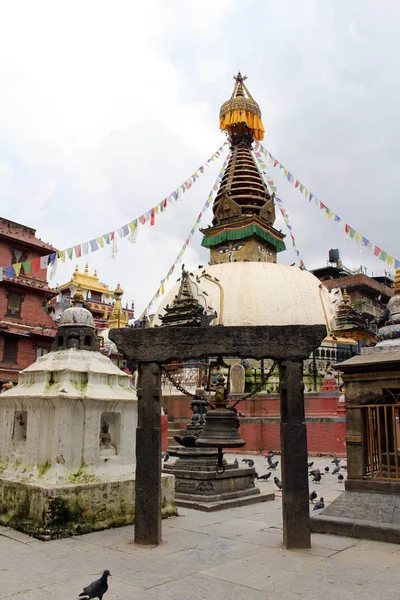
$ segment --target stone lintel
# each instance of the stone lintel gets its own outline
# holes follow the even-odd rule
[[[257,359],[270,358],[277,360],[294,359],[307,359],[313,349],[318,347],[326,335],[326,325],[294,325],[266,326],[230,326],[150,328],[115,329],[110,331],[109,337],[128,357],[138,362],[155,362],[167,363],[177,359],[181,362],[192,359],[223,355]]]

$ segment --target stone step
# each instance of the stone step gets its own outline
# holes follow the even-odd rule
[[[211,512],[223,509],[239,507],[255,503],[270,501],[275,499],[275,493],[266,493],[268,494],[263,494],[244,496],[239,498],[235,498],[227,500],[222,500],[218,502],[207,502],[188,500],[180,498],[176,494],[175,502],[177,507],[191,508],[206,512]]]

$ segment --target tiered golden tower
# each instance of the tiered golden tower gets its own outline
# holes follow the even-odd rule
[[[231,156],[224,174],[213,208],[214,217],[211,228],[200,230],[204,235],[202,245],[210,249],[210,263],[254,261],[263,262],[276,262],[276,253],[285,249],[284,235],[273,227],[275,216],[274,196],[270,194],[251,152],[254,139],[262,141],[264,132],[259,105],[253,99],[244,83],[245,79],[239,72],[235,79],[234,89],[230,100],[224,103],[220,110],[220,128],[229,134]]]

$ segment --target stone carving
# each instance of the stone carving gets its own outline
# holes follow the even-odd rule
[[[197,488],[197,491],[202,492],[210,492],[214,491],[214,488],[212,482],[210,481],[205,480],[200,483]]]
[[[237,363],[232,366],[230,370],[230,392],[233,394],[243,394],[245,387],[245,369],[241,364]]]
[[[187,447],[196,447],[196,440],[200,435],[205,424],[205,419],[208,407],[208,402],[205,396],[205,392],[203,388],[198,388],[194,397],[190,405],[193,412],[190,423],[185,430],[182,436],[178,435],[173,438],[181,445]]]
[[[109,432],[109,425],[108,423],[104,421],[101,427],[101,431],[100,435],[101,445],[106,448],[111,448],[112,446],[112,440],[111,435]]]

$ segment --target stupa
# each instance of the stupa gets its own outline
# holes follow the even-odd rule
[[[134,522],[135,458],[135,432],[137,425],[137,396],[129,385],[129,377],[99,352],[99,344],[92,314],[83,307],[84,298],[79,288],[74,297],[74,306],[63,311],[52,350],[19,374],[19,385],[0,395],[0,522],[44,539],[128,524]],[[173,477],[165,475],[162,481],[164,515],[175,514]]]

